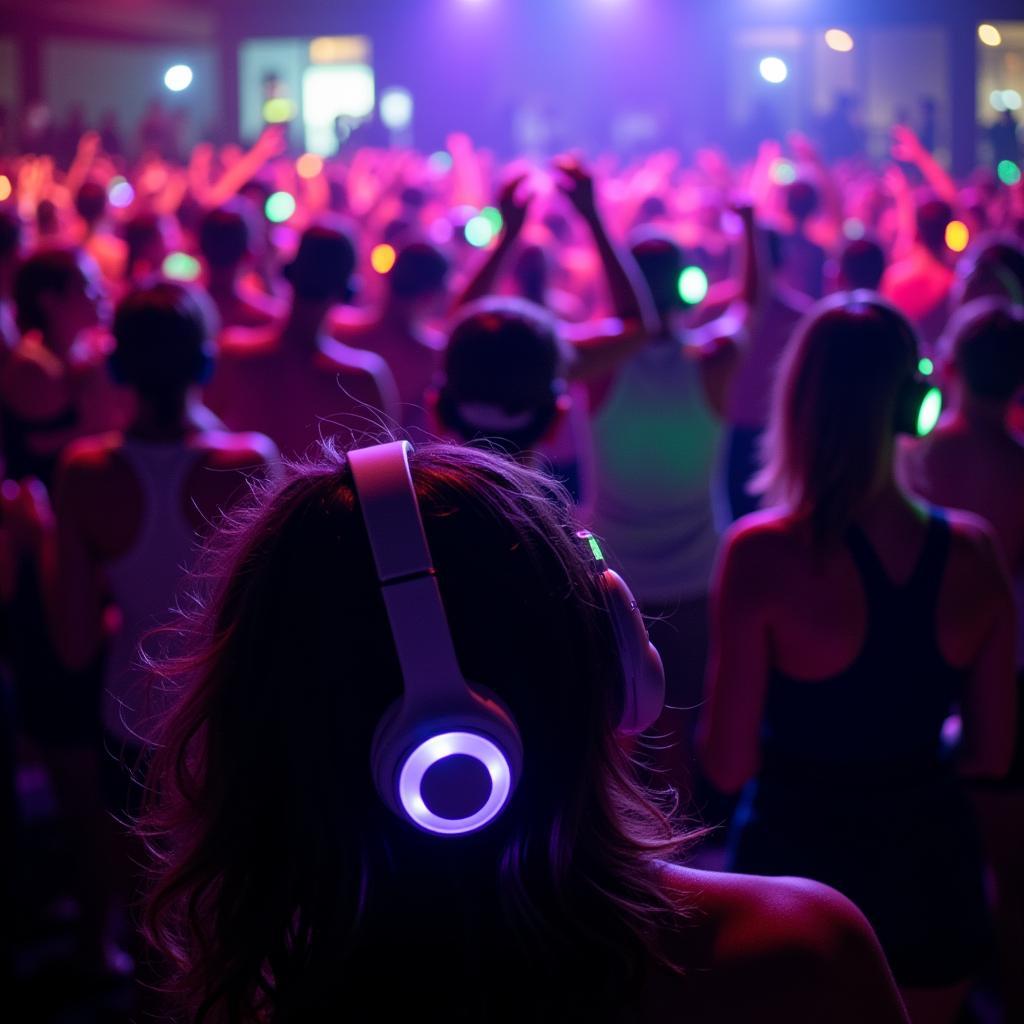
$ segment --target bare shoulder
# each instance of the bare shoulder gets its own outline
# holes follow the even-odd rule
[[[722,543],[722,557],[732,563],[733,567],[764,567],[781,559],[789,561],[805,548],[803,527],[783,510],[778,508],[767,508],[742,517],[726,530]]]
[[[218,336],[218,356],[225,358],[229,362],[235,360],[239,361],[257,359],[271,355],[277,351],[280,329],[280,324],[276,322],[256,327],[232,326],[223,329]]]
[[[845,896],[820,883],[798,878],[772,878],[701,871],[666,865],[664,880],[685,906],[712,931],[710,972],[718,972],[722,993],[741,1002],[753,992],[760,1009],[759,1020],[830,1021],[840,1024],[857,1021],[900,1022],[907,1021],[892,976],[873,930],[861,912]],[[734,1019],[727,1011],[720,1019]]]
[[[0,376],[0,393],[5,401],[17,414],[29,419],[45,419],[61,411],[67,404],[69,397],[65,369],[59,359],[39,344],[23,343],[15,348],[4,362],[3,372]]]
[[[674,865],[667,868],[664,878],[675,892],[691,900],[716,928],[716,953],[725,960],[737,960],[749,955],[760,956],[825,959],[835,955],[851,942],[876,941],[870,925],[852,902],[828,886],[802,878],[756,876],[695,870]]]
[[[111,432],[105,434],[93,435],[77,439],[69,443],[62,452],[58,466],[58,477],[66,479],[87,479],[98,482],[103,475],[116,469],[116,452],[123,443],[123,435],[117,432]]]
[[[207,449],[207,464],[210,468],[227,471],[257,471],[264,470],[278,462],[280,457],[277,447],[269,437],[261,433],[247,432],[214,431],[203,434],[199,439],[199,445]]]
[[[327,371],[376,377],[387,371],[387,363],[380,355],[365,349],[357,348],[331,338],[321,340],[318,364]]]
[[[1003,572],[1003,558],[998,540],[994,530],[987,520],[972,512],[955,509],[946,509],[945,514],[950,525],[951,543],[951,554],[961,565],[988,575]]]

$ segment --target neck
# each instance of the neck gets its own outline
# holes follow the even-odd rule
[[[286,343],[292,342],[309,345],[315,345],[321,332],[324,321],[332,305],[330,301],[317,301],[294,299],[281,334],[282,341]]]
[[[157,401],[138,394],[136,413],[127,431],[128,436],[143,440],[156,441],[173,441],[182,439],[190,434],[202,429],[202,414],[208,411],[203,406],[198,386],[193,386],[182,392]]]
[[[896,482],[891,464],[886,469],[884,477],[879,483],[876,489],[861,502],[853,519],[870,534],[876,526],[881,529],[902,517],[918,515],[916,508]]]

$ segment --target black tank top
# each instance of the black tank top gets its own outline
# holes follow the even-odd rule
[[[950,526],[941,511],[932,509],[920,559],[907,582],[894,585],[861,529],[852,527],[844,538],[861,579],[866,601],[866,627],[862,649],[850,665],[837,675],[811,682],[794,679],[774,667],[770,672],[762,730],[762,748],[766,766],[793,761],[868,770],[874,765],[891,772],[893,764],[934,764],[940,753],[942,724],[962,692],[969,670],[953,668],[942,656],[936,638],[936,604],[950,549]]]

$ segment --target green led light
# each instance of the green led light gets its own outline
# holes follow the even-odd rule
[[[201,269],[199,261],[190,255],[180,251],[169,254],[162,263],[162,271],[164,276],[174,281],[196,281],[200,275]]]
[[[934,371],[934,364],[932,360],[926,357],[922,357],[919,361],[918,365],[918,369],[921,374],[925,376],[931,375]]]
[[[503,224],[503,219],[501,214],[497,208],[488,206],[481,210],[480,216],[484,218],[491,226],[493,234],[496,235],[501,231]]]
[[[918,415],[916,427],[917,436],[922,437],[930,433],[938,422],[942,409],[942,397],[941,392],[936,386],[928,390],[922,402]]]
[[[593,535],[589,535],[587,538],[590,548],[596,560],[603,561],[604,559],[603,553],[598,541]]]
[[[697,305],[704,299],[708,291],[708,280],[704,271],[700,267],[688,266],[681,272],[678,283],[679,294],[683,301],[690,305]]]
[[[1009,187],[1017,184],[1021,181],[1022,173],[1018,164],[1011,160],[1005,159],[999,162],[997,168],[997,174],[1001,182]]]
[[[466,242],[478,248],[483,248],[490,244],[495,234],[494,229],[489,219],[481,213],[469,219],[464,228]]]
[[[267,198],[264,210],[266,218],[273,223],[282,223],[291,218],[296,209],[296,203],[294,197],[286,192],[280,191],[274,193]]]
[[[778,159],[771,165],[770,175],[773,181],[777,184],[784,185],[792,183],[796,180],[797,176],[796,168],[792,161],[784,159]]]

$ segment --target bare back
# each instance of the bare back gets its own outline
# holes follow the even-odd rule
[[[443,358],[443,340],[438,336],[417,333],[398,325],[379,320],[359,325],[335,326],[334,336],[345,345],[375,353],[386,363],[394,378],[401,408],[400,419],[404,426],[423,426],[425,422],[425,394],[434,382]]]
[[[373,353],[352,348],[328,338],[322,338],[314,352],[291,352],[275,339],[264,345],[224,343],[221,360],[209,393],[210,404],[232,429],[257,430],[271,437],[286,457],[297,457],[307,451],[319,438],[340,432],[372,428],[380,415],[391,417],[397,412],[393,381],[385,361]]]
[[[749,1024],[800,1024],[804,1022],[895,1024],[907,1019],[880,946],[868,923],[852,903],[830,888],[803,879],[758,877],[700,871],[664,864],[664,884],[685,909],[685,919],[665,950],[682,970],[661,969],[650,976],[638,1020],[695,1024]]]
[[[867,593],[850,548],[840,543],[824,548],[815,543],[808,520],[773,508],[741,520],[724,545],[713,590],[712,643],[707,703],[701,727],[704,762],[710,777],[722,790],[736,791],[757,772],[760,760],[760,733],[770,674],[775,671],[807,686],[839,676],[854,665],[866,643],[868,624]],[[969,774],[1000,775],[1009,764],[1013,741],[1013,602],[1008,578],[987,525],[967,513],[950,513],[949,547],[935,598],[934,646],[946,666],[965,675],[962,711],[965,727],[960,769]],[[857,524],[886,577],[896,585],[911,579],[924,552],[929,526],[924,514],[892,490],[888,498]]]

